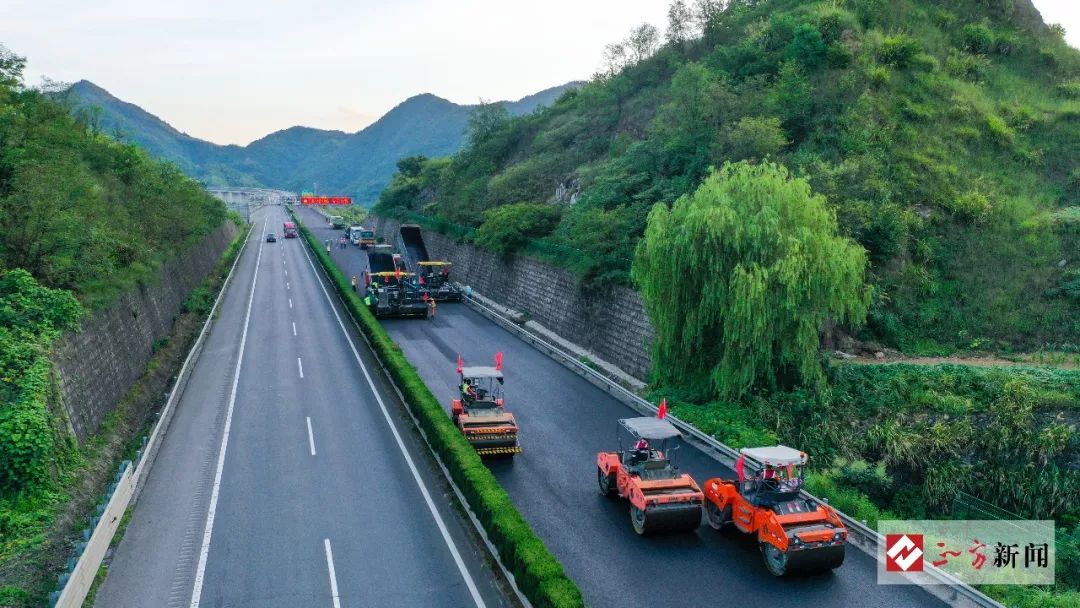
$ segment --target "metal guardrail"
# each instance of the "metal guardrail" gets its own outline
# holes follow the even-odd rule
[[[536,335],[469,293],[462,300],[499,325],[505,328],[638,412],[647,415],[656,415],[658,408],[618,383],[585,364],[572,354]],[[927,584],[920,588],[956,608],[1005,608],[1003,605],[947,573],[928,565],[926,572]],[[739,455],[738,451],[722,443],[691,425],[670,414],[666,418],[690,438],[688,442],[726,466],[733,467]],[[881,535],[864,523],[836,510],[848,531],[848,542],[877,560]],[[802,497],[824,503],[829,502],[804,491]]]

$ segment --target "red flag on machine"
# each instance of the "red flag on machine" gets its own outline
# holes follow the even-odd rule
[[[422,300],[427,303],[429,296],[427,292],[423,292],[422,296]]]
[[[421,274],[422,275],[418,275],[419,285],[423,286],[424,284],[425,286],[425,280],[423,275]]]
[[[395,267],[395,278],[400,282],[401,277],[402,273],[400,267]]]
[[[495,356],[495,360],[496,364],[495,366],[496,370],[501,371],[502,366],[503,356],[502,352],[497,352]]]
[[[463,371],[463,359],[459,354],[457,365],[457,373],[460,375]]]
[[[667,409],[666,398],[663,398],[659,407],[657,415],[658,419],[665,419],[667,413]]]

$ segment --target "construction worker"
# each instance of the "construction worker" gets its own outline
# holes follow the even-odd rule
[[[357,276],[353,275],[351,278],[351,285],[354,292],[358,291],[357,290],[358,280]]]
[[[331,246],[329,238],[325,240],[326,251],[329,255],[331,251]]]
[[[470,383],[469,379],[464,378],[461,388],[462,400],[470,403],[475,400],[476,394],[474,387]]]
[[[649,443],[645,438],[641,438],[634,444],[634,451],[631,458],[631,464],[637,464],[642,463],[648,460],[650,449]]]
[[[434,298],[429,297],[427,300],[429,311],[429,317],[433,319],[436,314],[436,303]]]

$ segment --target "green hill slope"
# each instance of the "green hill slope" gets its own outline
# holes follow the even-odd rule
[[[1050,343],[1068,348],[1080,342],[1080,251],[1075,213],[1062,211],[1080,204],[1080,53],[1064,44],[1060,32],[1043,24],[1029,0],[955,0],[943,3],[915,0],[847,0],[824,2],[773,0],[757,2],[703,3],[714,8],[696,37],[669,42],[641,61],[599,76],[537,115],[504,120],[475,134],[468,147],[451,159],[399,176],[380,202],[382,209],[420,211],[471,226],[481,225],[488,209],[511,203],[542,203],[557,206],[562,220],[545,240],[578,250],[562,259],[590,280],[626,280],[632,249],[642,232],[647,212],[657,202],[669,203],[696,187],[711,167],[738,160],[772,158],[809,179],[837,214],[842,231],[868,249],[875,295],[865,336],[911,352],[934,353],[961,348],[1031,348]]]
[[[462,144],[468,117],[477,106],[456,104],[430,94],[417,95],[404,101],[367,128],[353,134],[303,127],[294,127],[273,133],[246,146],[221,146],[189,136],[135,105],[121,100],[89,81],[80,81],[70,88],[68,99],[77,114],[86,117],[104,132],[138,144],[156,157],[173,162],[189,175],[211,186],[264,186],[295,190],[309,190],[317,183],[320,191],[351,194],[363,202],[373,202],[391,178],[397,158],[410,155],[441,156],[455,152]],[[512,116],[527,114],[542,105],[550,105],[564,91],[577,82],[544,90],[514,102],[499,102]]]

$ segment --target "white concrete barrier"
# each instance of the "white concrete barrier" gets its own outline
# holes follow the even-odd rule
[[[134,469],[129,461],[125,461],[124,467],[114,490],[102,514],[58,599],[56,604],[57,608],[77,608],[81,607],[92,585],[105,554],[130,502],[134,489]]]

